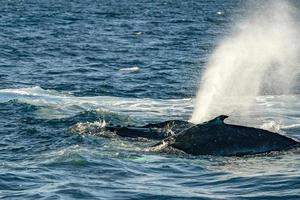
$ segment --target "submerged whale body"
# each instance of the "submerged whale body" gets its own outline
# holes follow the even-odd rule
[[[181,132],[181,131],[194,125],[194,124],[191,123],[186,121],[178,120],[171,120],[167,121],[158,123],[148,124],[147,125],[138,127],[134,126],[124,126],[126,127],[118,126],[109,126],[105,127],[105,129],[115,133],[119,136],[123,137],[138,138],[145,138],[155,140],[161,140],[177,134]]]
[[[265,130],[237,125],[225,124],[224,121],[228,116],[222,115],[213,120],[193,126],[185,130],[174,136],[168,137],[151,148],[157,151],[164,151],[177,150],[194,155],[209,155],[230,156],[234,156],[256,154],[290,149],[300,146],[299,142],[283,135]]]

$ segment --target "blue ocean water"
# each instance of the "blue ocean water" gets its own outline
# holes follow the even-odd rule
[[[296,150],[244,157],[182,156],[142,152],[143,148],[153,144],[152,142],[84,135],[70,131],[70,127],[78,124],[78,127],[103,121],[121,125],[132,124],[141,124],[169,119],[188,119],[193,109],[193,100],[199,86],[199,80],[208,58],[219,40],[227,35],[231,23],[249,9],[244,1],[198,1],[194,0],[132,1],[79,0],[65,1],[10,0],[1,2],[0,11],[0,160],[0,199],[282,199],[300,199],[300,151]],[[247,117],[247,123],[259,127],[273,129],[296,138],[300,138],[300,97],[297,93],[292,95],[264,96],[257,98],[256,109]]]

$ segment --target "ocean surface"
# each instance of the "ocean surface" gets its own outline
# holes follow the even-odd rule
[[[69,131],[75,125],[84,128],[104,121],[116,125],[140,125],[172,119],[188,120],[193,110],[193,103],[199,86],[200,78],[208,59],[218,42],[229,33],[231,23],[250,9],[247,5],[247,1],[163,0],[159,1],[137,0],[88,0],[84,1],[76,0],[2,0],[0,8],[0,192],[0,199],[113,199],[300,199],[300,149],[243,157],[187,156],[144,152],[142,149],[154,143],[150,141],[131,140],[114,137],[103,137],[91,134],[79,134],[83,130]],[[229,121],[276,131],[300,139],[300,95],[296,93],[283,95],[269,95],[257,97],[253,109],[243,118],[232,115]]]

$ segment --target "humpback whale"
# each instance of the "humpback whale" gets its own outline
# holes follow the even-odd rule
[[[160,140],[158,143],[145,149],[145,151],[168,152],[179,152],[194,155],[205,155],[228,156],[238,156],[256,154],[290,149],[300,147],[300,142],[295,139],[287,137],[287,136],[261,129],[224,123],[224,120],[229,117],[225,115],[221,115],[209,121],[199,124],[194,124],[186,121],[178,120],[171,120],[163,122],[150,124],[143,126],[104,126],[99,128],[95,128],[94,132],[109,131],[107,132],[112,132],[121,137],[132,138],[144,138],[154,140]],[[88,134],[94,131],[88,128]]]
[[[196,125],[184,130],[178,134],[173,136],[170,136],[147,150],[164,151],[181,151],[188,154],[197,155],[234,156],[238,156],[264,153],[274,151],[287,150],[293,148],[300,147],[299,141],[280,134],[261,129],[243,126],[227,124],[223,121],[229,116],[222,115],[212,120],[201,124]]]

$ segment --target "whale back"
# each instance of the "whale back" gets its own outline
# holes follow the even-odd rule
[[[196,125],[186,130],[175,136],[170,144],[171,147],[176,148],[190,154],[197,155],[220,155],[224,156],[241,155],[262,153],[271,151],[284,150],[299,146],[299,142],[295,140],[285,136],[265,130],[242,126],[226,124],[222,122],[228,117],[218,117],[206,123]]]

